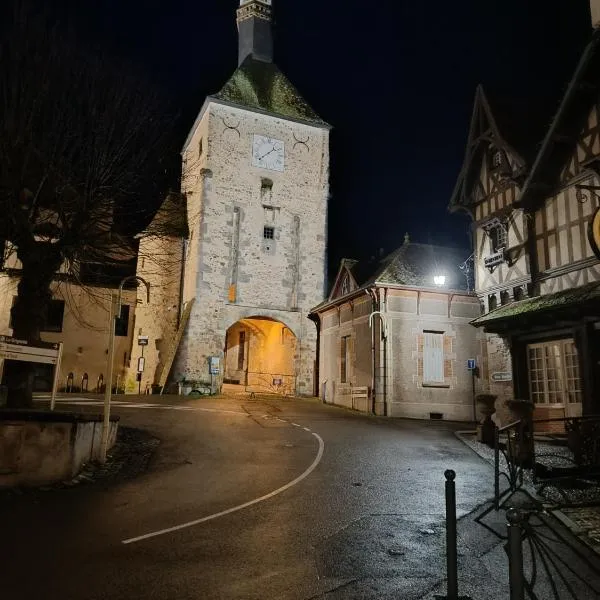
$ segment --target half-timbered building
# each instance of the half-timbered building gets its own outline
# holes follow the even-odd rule
[[[477,91],[464,163],[450,203],[450,211],[464,210],[473,217],[475,286],[484,314],[473,321],[473,325],[484,330],[487,337],[487,357],[482,374],[492,393],[507,399],[511,397],[534,401],[536,418],[548,418],[588,414],[600,411],[600,254],[599,250],[600,146],[600,32],[597,25],[557,111],[543,131],[536,125],[546,117],[534,106],[520,116],[494,103],[480,87]],[[593,14],[600,14],[600,0],[591,0]]]
[[[318,353],[320,394],[325,402],[379,415],[425,419],[472,420],[474,415],[474,395],[479,389],[479,381],[467,367],[469,358],[476,362],[482,360],[485,350],[484,335],[468,323],[480,313],[478,300],[470,290],[465,274],[460,268],[466,253],[450,248],[410,242],[408,235],[402,246],[381,260],[359,261],[343,259],[329,297],[314,309],[311,316],[319,329]]]

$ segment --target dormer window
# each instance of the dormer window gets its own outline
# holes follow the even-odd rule
[[[503,167],[505,163],[504,156],[504,152],[496,148],[492,148],[489,156],[490,166],[490,170],[494,171],[498,171]]]

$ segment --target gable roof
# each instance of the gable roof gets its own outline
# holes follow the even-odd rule
[[[275,114],[321,127],[330,127],[317,114],[302,97],[293,85],[274,63],[261,61],[248,56],[236,70],[231,77],[219,92],[211,98],[246,108]]]
[[[466,277],[460,266],[466,261],[469,252],[458,248],[416,243],[407,241],[400,247],[383,258],[360,261],[349,259],[342,259],[331,293],[325,301],[311,310],[313,312],[340,299],[371,287],[393,285],[431,289],[462,291],[469,291]],[[341,283],[347,272],[357,286],[344,295],[338,294]],[[446,275],[446,281],[443,287],[438,288],[433,281],[434,275]]]
[[[561,171],[575,150],[579,135],[600,92],[600,29],[596,29],[582,56],[556,114],[544,139],[540,150],[525,182],[517,205],[529,208],[538,206],[557,186]]]
[[[453,212],[460,209],[467,209],[472,203],[471,195],[481,169],[482,162],[490,145],[502,150],[512,157],[514,163],[510,177],[517,182],[522,182],[526,175],[526,170],[534,161],[539,143],[543,136],[549,117],[539,102],[519,101],[496,94],[488,94],[480,84],[477,88],[463,164],[449,204],[449,210]]]

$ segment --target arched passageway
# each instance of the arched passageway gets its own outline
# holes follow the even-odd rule
[[[284,323],[265,317],[252,317],[243,319],[235,323],[227,330],[224,353],[224,384],[241,386],[247,391],[294,394],[296,386],[296,372],[295,365],[297,340],[294,334]]]

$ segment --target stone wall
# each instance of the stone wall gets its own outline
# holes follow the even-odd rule
[[[51,413],[37,413],[33,411],[0,411],[0,487],[23,487],[49,484],[73,478],[87,462],[99,459],[103,425],[101,416],[86,416],[55,412]],[[118,417],[112,417],[109,431],[108,444],[109,449],[115,444],[118,427]]]
[[[476,297],[466,294],[453,294],[389,289],[382,292],[384,318],[387,325],[387,339],[380,339],[379,316],[373,319],[375,330],[375,400],[360,405],[370,412],[374,406],[377,414],[385,414],[389,416],[429,419],[431,413],[441,413],[444,419],[473,420],[472,375],[467,369],[467,360],[474,357],[479,365],[485,362],[485,344],[482,333],[468,323],[480,314],[480,306]],[[320,390],[325,402],[348,407],[357,406],[352,400],[352,389],[358,387],[368,387],[373,395],[373,341],[369,320],[371,301],[365,297],[330,308],[321,314]],[[423,333],[431,330],[444,332],[444,382],[434,386],[423,381]],[[341,337],[346,337],[350,348],[346,382],[341,381]],[[476,378],[476,392],[484,391],[487,383],[481,378]]]
[[[142,284],[138,287],[137,306],[133,331],[131,358],[131,368],[128,375],[126,389],[126,393],[148,392],[153,384],[157,382],[163,368],[166,355],[175,335],[182,308],[180,300],[182,261],[186,246],[184,239],[165,237],[148,237],[141,239],[137,267],[137,275],[145,279],[150,285],[150,302],[147,301],[146,289]],[[143,356],[145,364],[140,382],[136,381],[138,359]],[[148,336],[148,345],[142,347],[138,343],[138,336]]]
[[[312,395],[316,344],[316,328],[307,318],[308,310],[323,299],[325,291],[325,260],[329,165],[328,134],[327,130],[262,114],[209,102],[184,152],[187,164],[183,185],[188,198],[188,217],[190,228],[190,246],[185,264],[183,299],[196,298],[188,327],[180,346],[173,374],[174,378],[201,381],[209,379],[208,364],[210,355],[222,357],[226,331],[231,325],[245,317],[270,317],[288,326],[297,337],[297,393]],[[282,173],[251,167],[251,153],[254,134],[265,135],[285,142],[285,169]],[[273,239],[264,239],[264,227],[273,227]],[[297,139],[308,140],[305,145],[298,143]]]

